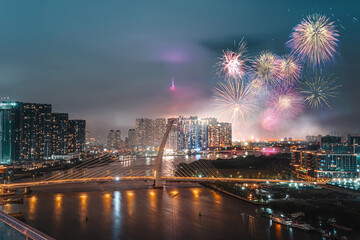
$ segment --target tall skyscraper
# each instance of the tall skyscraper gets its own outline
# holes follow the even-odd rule
[[[114,148],[115,148],[116,142],[115,144],[116,139],[115,132],[114,130],[110,130],[107,137],[107,147],[111,149]]]
[[[137,147],[143,149],[147,148],[148,147],[153,147],[154,145],[154,122],[152,119],[144,118],[139,118],[137,120],[136,118],[136,123],[137,143]]]
[[[107,147],[111,149],[118,149],[122,147],[121,131],[119,130],[110,130],[107,137]]]
[[[86,121],[84,120],[69,120],[68,129],[68,152],[71,153],[82,153],[84,150],[85,145],[85,141],[86,135],[85,137],[86,129]]]
[[[232,147],[232,127],[230,123],[218,123],[216,118],[200,118],[196,116],[185,117],[181,116],[177,118],[169,118],[168,121],[175,120],[169,133],[166,145],[166,148],[170,150],[194,150],[207,149],[211,143],[211,147]],[[143,150],[148,147],[159,146],[166,131],[166,120],[163,118],[158,118],[153,121],[152,119],[140,118],[136,120],[136,131],[135,129],[137,140],[137,147]],[[128,146],[130,143],[130,129],[129,131]],[[210,143],[208,137],[212,138]],[[210,129],[212,132],[208,133]]]
[[[71,125],[68,119],[68,114],[64,113],[52,113],[52,106],[48,104],[27,103],[7,101],[2,101],[0,105],[0,162],[5,163],[11,163],[15,161],[36,161],[50,158],[54,154],[66,154],[69,152],[83,152],[85,143],[85,120],[72,120]]]
[[[178,143],[179,145],[179,149],[198,149],[207,148],[207,126],[217,120],[213,118],[201,119],[196,116],[192,116],[187,118],[180,116],[178,122],[179,139]]]
[[[20,151],[21,129],[21,120],[20,116],[21,107],[21,103],[17,102],[1,102],[0,105],[0,162],[3,164],[8,164],[14,161],[20,161]]]
[[[115,133],[115,147],[118,149],[123,147],[122,144],[121,132],[120,130],[116,130]]]
[[[52,155],[51,148],[51,112],[52,108],[50,104],[23,103],[22,114],[22,121],[23,126],[22,130],[21,151],[21,160],[28,161],[32,161],[36,160],[43,159]]]
[[[219,123],[215,125],[208,126],[208,147],[213,148],[218,148],[231,147],[232,145],[232,128],[231,123]]]
[[[137,145],[137,134],[135,129],[129,129],[128,132],[127,143],[127,147],[130,149],[132,149],[136,147]]]
[[[156,118],[154,122],[154,146],[159,147],[166,131],[166,119],[164,118]]]
[[[56,155],[67,154],[68,140],[68,114],[66,113],[52,113],[52,134],[51,138],[52,146],[52,154]]]

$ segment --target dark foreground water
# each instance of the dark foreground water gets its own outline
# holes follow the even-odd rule
[[[33,195],[25,199],[23,205],[6,205],[4,211],[9,212],[23,212],[26,223],[57,239],[67,240],[72,239],[83,240],[100,239],[246,239],[279,239],[283,240],[294,239],[322,239],[320,235],[315,233],[310,233],[276,224],[256,213],[258,207],[206,188],[185,184],[169,186],[165,190],[147,189],[145,184],[133,186],[124,182],[123,184],[102,185],[98,184],[92,188],[79,189],[74,189],[65,185],[60,189],[55,189],[35,191]]]

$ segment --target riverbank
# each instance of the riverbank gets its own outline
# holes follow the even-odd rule
[[[225,194],[233,197],[247,202],[255,205],[265,205],[269,203],[265,202],[255,202],[248,199],[232,193],[228,191],[224,190],[213,185],[208,185],[210,186],[205,186],[211,189],[213,189]]]

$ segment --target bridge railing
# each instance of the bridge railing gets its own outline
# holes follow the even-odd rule
[[[30,226],[24,223],[9,215],[2,211],[0,211],[0,220],[6,224],[13,229],[23,234],[27,238],[25,239],[42,240],[55,240],[55,239]]]

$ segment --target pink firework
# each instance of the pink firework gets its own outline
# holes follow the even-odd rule
[[[273,90],[273,93],[272,93],[268,103],[270,107],[279,113],[282,117],[287,118],[293,118],[299,115],[305,108],[305,106],[304,97],[301,96],[299,92],[294,85],[291,85],[285,84],[280,86],[279,86]]]
[[[217,65],[218,68],[217,75],[221,75],[224,74],[227,80],[232,79],[240,79],[246,74],[247,66],[246,64],[248,60],[247,56],[245,54],[247,50],[246,44],[243,40],[238,44],[238,48],[235,51],[227,49],[222,51],[223,55],[219,58]]]
[[[277,111],[271,108],[269,108],[265,110],[261,116],[260,120],[260,124],[263,129],[267,131],[273,131],[277,130],[280,123],[280,116]]]
[[[317,14],[313,14],[302,20],[302,22],[295,27],[290,35],[290,38],[286,44],[291,49],[291,53],[297,56],[301,60],[306,62],[314,67],[323,65],[329,62],[334,62],[334,57],[336,54],[339,40],[338,39],[339,35],[334,23],[330,19],[323,15]]]
[[[290,84],[296,81],[300,78],[302,70],[302,67],[298,60],[292,55],[285,55],[277,60],[275,64],[276,72],[277,77],[284,82]]]

